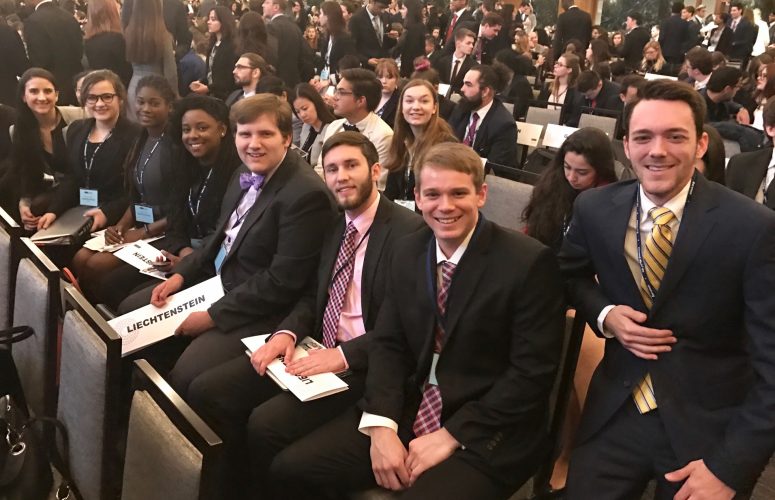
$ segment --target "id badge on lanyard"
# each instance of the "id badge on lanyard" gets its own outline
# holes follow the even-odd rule
[[[99,207],[99,201],[98,190],[94,189],[80,188],[79,192],[80,194],[79,199],[80,205],[94,207]]]

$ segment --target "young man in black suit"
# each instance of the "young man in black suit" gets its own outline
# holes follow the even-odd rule
[[[553,47],[553,57],[555,61],[565,52],[565,49],[570,40],[575,39],[581,42],[582,47],[587,47],[591,39],[592,25],[592,20],[590,14],[582,10],[574,4],[574,0],[562,0],[562,5],[564,12],[558,16],[554,38]]]
[[[478,38],[474,50],[474,58],[481,64],[492,64],[497,53],[501,50],[508,48],[509,44],[508,40],[501,35],[503,24],[503,19],[498,13],[489,13],[483,18],[479,28]]]
[[[733,2],[730,6],[729,12],[731,17],[730,27],[733,32],[731,46],[727,58],[734,59],[742,60],[741,68],[745,68],[750,57],[757,37],[757,31],[755,26],[743,16],[745,7],[739,2]]]
[[[664,58],[668,63],[679,65],[683,63],[686,44],[689,37],[689,24],[680,16],[684,6],[683,2],[677,1],[672,4],[671,9],[671,16],[661,22],[660,28],[659,43],[661,47]]]
[[[266,65],[258,54],[248,52],[241,55],[236,62],[232,73],[234,77],[234,82],[239,88],[235,90],[226,98],[225,103],[229,108],[240,100],[255,95],[259,80],[262,76],[262,66],[266,68]]]
[[[475,65],[466,73],[462,90],[463,96],[449,122],[457,137],[466,145],[471,147],[481,157],[495,164],[516,167],[516,146],[517,130],[515,120],[495,95],[502,89],[507,78],[503,71],[506,67],[496,66]]]
[[[276,457],[269,474],[284,486],[285,498],[306,498],[327,488],[341,493],[377,485],[404,492],[400,498],[508,498],[533,472],[544,451],[547,404],[560,353],[563,319],[562,290],[554,258],[548,248],[523,235],[506,230],[484,219],[478,212],[487,199],[480,159],[466,146],[448,143],[432,147],[417,168],[416,203],[429,227],[397,241],[389,267],[386,294],[373,335],[364,397],[357,406],[315,431],[308,444]]]
[[[725,176],[726,186],[770,208],[775,210],[775,182],[772,182],[775,177],[775,160],[772,146],[754,151],[735,155],[729,161]],[[763,112],[763,120],[765,133],[771,138],[775,135],[775,100],[771,100],[765,106]]]
[[[224,297],[212,304],[207,311],[190,313],[175,333],[193,339],[168,375],[170,383],[186,399],[190,384],[195,378],[222,363],[244,354],[241,338],[263,331],[270,332],[291,311],[317,268],[322,240],[335,216],[330,194],[314,171],[295,151],[289,150],[292,133],[290,106],[275,95],[261,94],[240,101],[232,107],[231,117],[236,129],[235,143],[243,165],[237,169],[224,196],[217,230],[204,242],[203,247],[183,259],[173,270],[175,274],[152,290],[149,302],[161,307],[169,295],[219,274],[225,291]],[[149,293],[143,291],[126,300],[119,309],[130,310]]]
[[[227,446],[227,471],[222,485],[229,493],[226,498],[237,498],[246,491],[245,484],[250,478],[252,498],[270,498],[268,468],[274,456],[356,403],[363,393],[371,335],[384,295],[389,260],[395,240],[420,228],[424,225],[420,217],[381,196],[375,185],[380,173],[379,157],[373,144],[361,133],[348,131],[336,134],[325,142],[322,153],[325,181],[344,213],[339,217],[323,243],[316,279],[310,281],[303,295],[290,312],[277,326],[268,342],[250,357],[242,355],[198,377],[189,390],[189,399],[194,408],[215,427]],[[349,372],[345,379],[349,386],[348,391],[309,402],[301,402],[292,394],[283,392],[266,374],[266,367],[282,354],[292,374],[309,376],[325,372]],[[327,348],[311,352],[308,358],[292,359],[296,344],[307,336],[313,337]]]
[[[309,46],[303,38],[301,31],[292,18],[285,14],[288,10],[287,0],[263,0],[263,15],[266,21],[269,34],[277,38],[278,46],[281,50],[282,56],[278,58],[276,73],[284,82],[288,88],[293,88],[302,81],[306,81],[312,77],[313,69],[313,55]]]
[[[441,57],[437,60],[434,66],[438,72],[441,82],[450,85],[449,91],[444,97],[448,97],[453,93],[460,92],[463,85],[463,78],[469,69],[477,63],[472,56],[475,44],[476,36],[474,32],[465,28],[457,29],[454,36],[454,42],[455,50],[451,53]]]
[[[596,72],[589,70],[581,72],[577,80],[577,91],[566,112],[568,117],[566,121],[566,125],[578,128],[581,115],[587,108],[618,112],[621,112],[623,108],[623,103],[620,97],[620,86],[616,83],[606,80],[601,79]]]
[[[442,41],[442,46],[445,53],[450,54],[455,48],[454,40],[456,40],[455,34],[458,30],[463,28],[475,31],[478,23],[475,20],[473,15],[468,9],[467,4],[467,0],[449,0],[449,11],[447,20],[441,31]]]
[[[661,80],[646,83],[641,99],[627,107],[625,151],[638,178],[579,194],[560,256],[570,302],[606,343],[605,354],[592,379],[570,464],[566,497],[570,499],[639,499],[649,480],[656,480],[656,498],[732,499],[736,493],[745,498],[775,449],[775,294],[775,213],[705,178],[693,168],[708,148],[708,135],[703,132],[704,107],[701,96],[686,83]]]
[[[354,13],[349,22],[349,29],[363,68],[373,69],[378,59],[390,57],[390,52],[396,43],[398,33],[392,30],[385,10],[389,5],[388,0],[369,0],[367,5]]]
[[[82,71],[83,39],[80,27],[73,15],[60,8],[50,0],[30,0],[25,4],[35,8],[34,12],[24,20],[24,35],[30,66],[43,68],[48,70],[56,77],[59,94],[58,103],[62,105],[80,105],[76,102],[73,78],[78,73]]]
[[[619,49],[619,56],[624,59],[625,63],[630,70],[634,70],[638,69],[643,58],[643,48],[650,40],[650,35],[648,31],[645,27],[641,26],[643,18],[641,12],[631,12],[627,15],[626,22],[627,33],[623,43]]]

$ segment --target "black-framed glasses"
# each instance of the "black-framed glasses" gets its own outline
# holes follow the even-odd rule
[[[240,70],[247,69],[251,70],[256,69],[251,66],[248,66],[239,64],[235,64],[234,67],[235,69]]]
[[[105,93],[97,95],[93,94],[88,94],[86,97],[85,102],[92,105],[96,104],[98,100],[102,100],[106,104],[110,104],[117,95],[118,94],[112,93]]]

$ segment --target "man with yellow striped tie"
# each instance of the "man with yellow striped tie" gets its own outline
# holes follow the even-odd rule
[[[707,149],[708,137],[702,130],[705,111],[700,94],[684,83],[663,80],[646,83],[642,98],[627,107],[625,149],[638,178],[582,193],[576,200],[573,217],[559,258],[572,304],[586,318],[597,334],[607,339],[604,358],[593,376],[570,464],[566,496],[570,499],[639,499],[649,480],[656,480],[656,499],[730,499],[750,493],[775,447],[775,212],[706,179],[693,166]]]

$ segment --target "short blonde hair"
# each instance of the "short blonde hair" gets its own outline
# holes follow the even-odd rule
[[[476,190],[479,191],[484,183],[484,170],[481,158],[468,146],[458,143],[441,143],[433,146],[416,162],[414,167],[415,183],[418,190],[421,186],[421,173],[424,167],[430,167],[461,172],[471,176]]]

